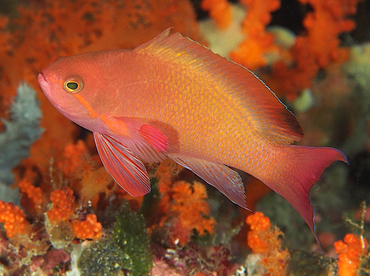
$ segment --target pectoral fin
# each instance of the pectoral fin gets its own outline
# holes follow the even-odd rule
[[[186,168],[192,171],[208,183],[216,188],[221,192],[233,202],[242,207],[249,210],[246,204],[246,197],[243,183],[238,173],[228,167],[224,165],[186,156],[182,156],[173,154],[175,155],[167,155],[171,158],[177,163]]]
[[[106,117],[104,122],[107,124],[114,135],[112,135],[115,139],[129,148],[131,152],[138,156],[142,161],[150,163],[163,161],[166,157],[167,146],[168,142],[167,137],[158,129],[148,124],[145,119],[138,118],[116,117]]]
[[[115,139],[107,135],[98,133],[94,133],[94,138],[97,148],[99,154],[103,164],[109,174],[111,174],[115,181],[128,193],[133,196],[141,196],[150,192],[150,181],[144,165],[128,148]]]
[[[144,139],[149,144],[159,152],[166,152],[167,150],[167,146],[168,142],[167,138],[161,131],[154,127],[150,125],[142,125],[139,130],[139,132]]]

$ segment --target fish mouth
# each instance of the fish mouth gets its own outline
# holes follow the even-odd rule
[[[38,81],[41,88],[45,95],[50,99],[51,99],[51,94],[49,85],[46,78],[45,77],[43,73],[39,73],[38,76]]]

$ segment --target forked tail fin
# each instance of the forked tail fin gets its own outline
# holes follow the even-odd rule
[[[317,241],[317,237],[314,231],[314,210],[310,203],[309,196],[310,190],[319,179],[326,168],[336,161],[342,161],[348,164],[346,156],[340,151],[333,148],[321,147],[287,146],[284,149],[283,160],[279,160],[279,164],[275,167],[277,171],[274,179],[264,180],[261,179],[264,183],[286,199],[299,213],[310,227]]]

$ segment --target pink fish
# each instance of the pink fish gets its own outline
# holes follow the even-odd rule
[[[99,154],[106,169],[120,186],[133,196],[142,196],[150,191],[149,177],[142,162],[161,162],[166,156],[187,168],[218,189],[232,201],[247,209],[243,184],[239,175],[232,168],[240,169],[259,179],[290,202],[314,232],[313,209],[309,201],[309,191],[327,167],[337,160],[347,162],[346,157],[339,151],[332,148],[295,146],[290,144],[301,139],[303,135],[302,129],[295,118],[262,81],[247,69],[215,54],[201,45],[176,33],[171,35],[168,29],[154,39],[132,50],[107,50],[60,58],[40,73],[38,80],[43,91],[54,106],[70,120],[93,132]]]

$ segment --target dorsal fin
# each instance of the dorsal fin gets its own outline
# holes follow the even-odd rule
[[[180,33],[176,33],[169,35],[170,29],[169,28],[150,41],[141,45],[133,50],[136,53],[158,56],[169,61],[194,71],[199,75],[218,83],[218,86],[225,87],[225,93],[232,94],[235,101],[240,109],[249,119],[256,131],[275,144],[285,145],[300,140],[303,136],[303,132],[295,117],[265,84],[252,72],[240,65],[236,63],[211,52],[209,49],[188,38],[184,38]]]

